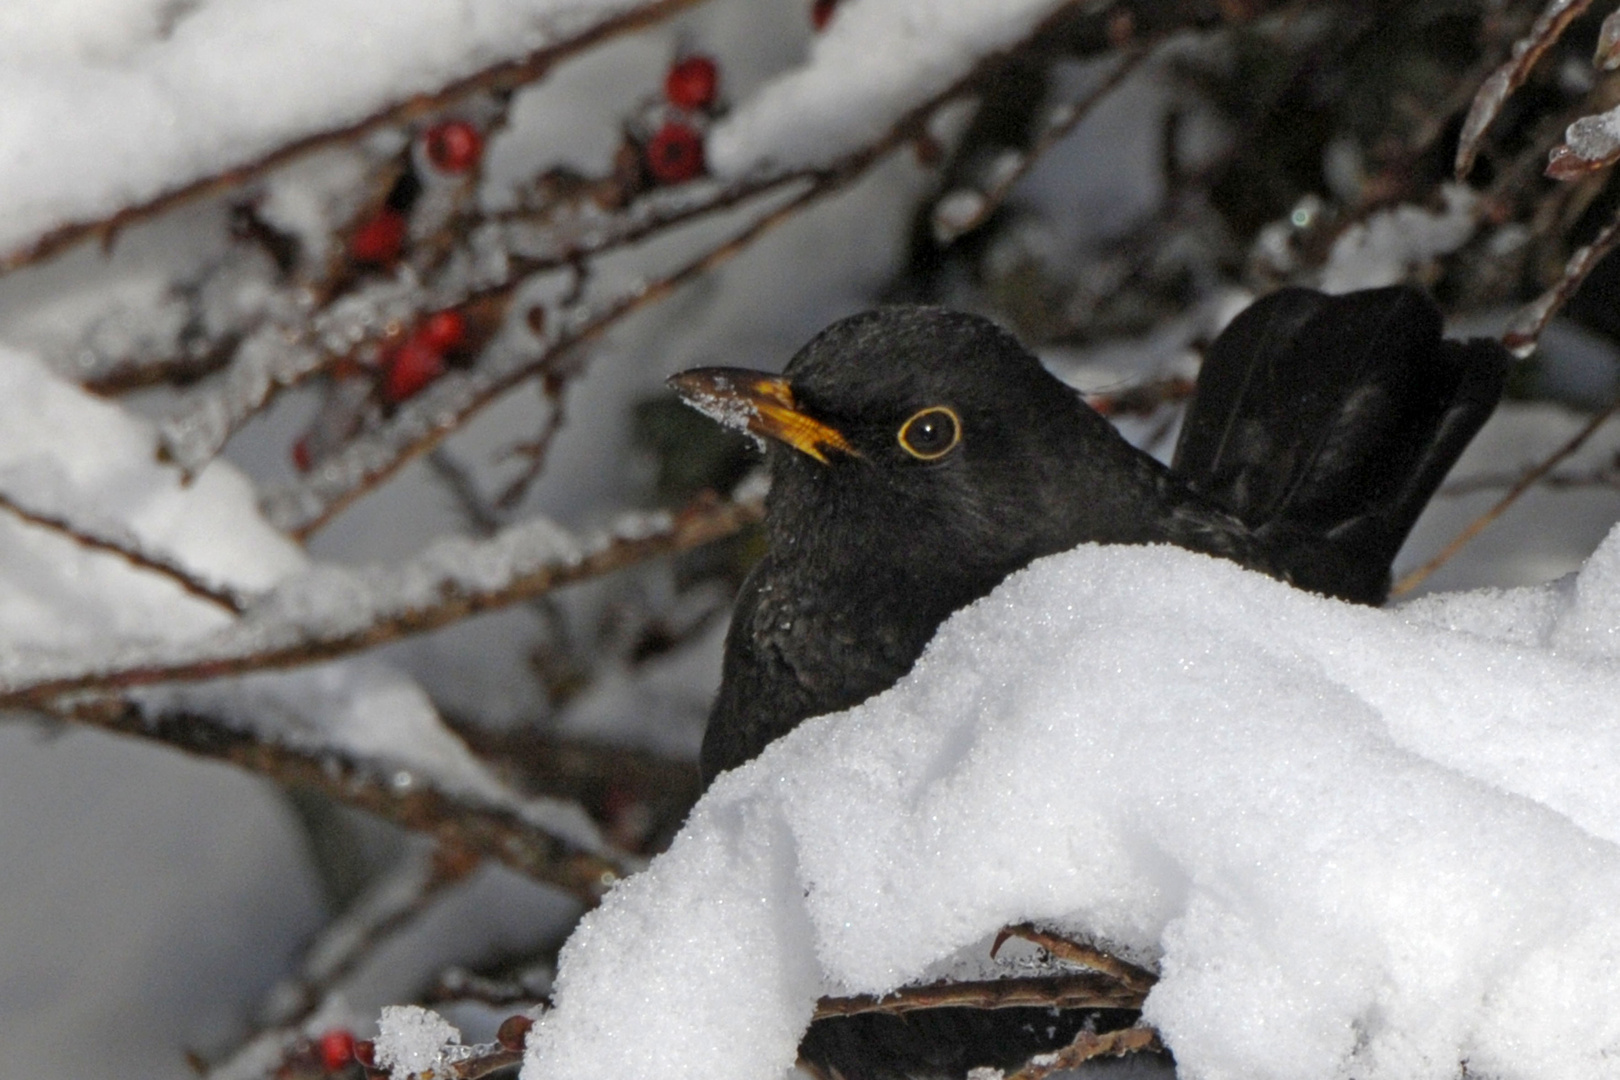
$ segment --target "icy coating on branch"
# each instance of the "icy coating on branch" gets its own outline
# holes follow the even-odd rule
[[[1539,588],[1439,596],[1389,611],[1354,607],[1313,596],[1220,561],[1169,548],[1087,546],[1040,561],[946,624],[908,679],[860,708],[810,721],[713,785],[667,854],[611,892],[564,949],[553,1010],[531,1035],[523,1080],[641,1076],[735,1080],[782,1075],[821,993],[890,992],[1006,924],[1035,920],[1099,939],[1160,971],[1145,1009],[1189,1079],[1414,1080],[1472,1075],[1547,1080],[1610,1074],[1620,1037],[1620,685],[1620,531],[1575,579]]]

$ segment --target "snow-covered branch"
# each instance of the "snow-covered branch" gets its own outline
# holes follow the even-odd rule
[[[613,883],[633,870],[636,860],[621,858],[607,849],[588,851],[535,821],[521,806],[500,806],[469,792],[448,792],[386,762],[362,762],[335,749],[299,749],[198,713],[171,712],[152,715],[140,706],[92,701],[61,710],[63,719],[161,743],[189,755],[229,763],[292,788],[307,788],[434,838],[451,850],[469,851],[496,860],[537,881],[553,885],[588,903],[594,903]]]
[[[130,647],[103,668],[73,671],[61,661],[13,660],[0,687],[0,708],[46,707],[65,694],[117,692],[160,683],[206,680],[316,663],[444,626],[477,613],[521,601],[658,556],[686,550],[728,536],[760,516],[759,502],[707,502],[677,514],[630,515],[599,535],[578,539],[543,520],[512,527],[488,541],[445,541],[409,564],[358,571],[323,566],[282,583],[258,600],[237,620],[213,635],[179,647]]]

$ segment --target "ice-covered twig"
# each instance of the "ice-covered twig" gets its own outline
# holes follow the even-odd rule
[[[72,517],[57,510],[32,505],[10,493],[0,491],[0,508],[23,520],[66,536],[84,547],[118,556],[134,567],[160,574],[192,595],[215,604],[234,614],[241,614],[253,602],[251,598],[224,584],[206,581],[168,556],[150,550],[133,534],[111,523]]]
[[[0,274],[43,260],[85,239],[96,238],[106,245],[124,228],[193,200],[230,191],[310,152],[357,139],[380,128],[411,122],[441,112],[473,94],[508,91],[545,77],[555,65],[610,38],[664,20],[699,0],[651,0],[584,24],[565,37],[553,41],[519,59],[503,61],[456,80],[433,93],[416,94],[386,106],[357,121],[302,136],[263,156],[179,185],[151,199],[131,204],[104,218],[67,223],[0,257]]]
[[[282,297],[277,312],[238,343],[222,380],[191,395],[160,425],[161,455],[192,475],[208,464],[236,431],[284,390],[296,386],[342,359],[378,346],[427,311],[477,302],[505,310],[502,290],[486,290],[482,296],[469,291],[464,282],[453,282],[442,288],[423,288],[410,273],[395,277],[345,296],[312,316],[298,296]]]
[[[452,850],[472,851],[502,863],[532,879],[559,888],[587,904],[594,904],[612,883],[633,870],[636,862],[611,851],[587,852],[540,828],[515,808],[495,805],[468,794],[451,794],[420,782],[415,774],[408,775],[331,750],[310,751],[292,747],[197,713],[178,713],[150,716],[136,704],[101,698],[52,711],[53,715],[123,734],[150,740],[198,757],[225,762],[268,777],[285,786],[315,789],[341,802],[435,838]]]
[[[1498,518],[1520,498],[1552,472],[1557,465],[1574,454],[1609,420],[1620,410],[1620,397],[1598,413],[1569,440],[1545,459],[1526,471],[1499,501],[1467,525],[1435,556],[1397,581],[1390,591],[1391,598],[1396,598],[1411,591],[1452,558],[1477,535]]]
[[[492,1045],[461,1061],[455,1062],[440,1070],[448,1080],[481,1080],[520,1063],[523,1059],[523,1051]]]
[[[1589,243],[1578,249],[1570,256],[1558,281],[1515,315],[1502,335],[1502,343],[1520,357],[1528,356],[1534,349],[1542,332],[1580,287],[1597,264],[1620,244],[1620,212]]]
[[[875,1013],[899,1014],[931,1009],[966,1007],[985,1009],[1021,1007],[1140,1009],[1147,993],[1131,988],[1110,975],[1099,972],[1084,972],[1072,974],[939,983],[904,988],[882,997],[867,995],[822,998],[816,1005],[815,1019]]]
[[[510,527],[491,540],[444,542],[402,566],[353,571],[326,566],[286,581],[264,595],[237,622],[219,632],[177,647],[137,648],[102,668],[67,670],[17,670],[0,685],[0,708],[46,707],[61,694],[83,692],[107,693],[164,682],[195,681],[303,665],[337,657],[426,631],[660,555],[680,552],[731,534],[761,516],[759,502],[700,502],[677,514],[628,515],[603,534],[580,541],[543,520]]]
[[[80,379],[81,385],[95,394],[117,395],[162,384],[182,386],[218,372],[228,364],[240,346],[245,335],[240,331],[232,331],[196,349],[185,349],[178,354],[154,358],[111,360]]]
[[[1569,24],[1589,7],[1591,0],[1550,0],[1526,35],[1513,44],[1510,58],[1488,77],[1478,91],[1461,130],[1455,164],[1455,174],[1458,181],[1466,179],[1476,159],[1482,138],[1499,113],[1508,96],[1522,84],[1546,50],[1555,44]]]

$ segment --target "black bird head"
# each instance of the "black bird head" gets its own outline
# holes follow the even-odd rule
[[[773,487],[767,521],[773,540],[812,553],[861,551],[863,563],[882,573],[921,568],[930,576],[1000,574],[1069,541],[1080,515],[1099,517],[1088,532],[1110,539],[1141,512],[1114,514],[1121,461],[1129,477],[1136,456],[1073,390],[1055,378],[1009,334],[982,317],[927,307],[889,307],[843,319],[818,335],[791,360],[781,376],[728,368],[697,369],[674,376],[669,383],[688,403],[721,421],[765,438]],[[1097,500],[1087,498],[1091,471],[1097,470]]]
[[[926,307],[889,307],[836,322],[799,351],[780,376],[733,369],[699,369],[669,380],[689,404],[766,442],[772,485],[766,508],[767,552],[741,588],[728,633],[722,680],[701,754],[706,778],[746,760],[807,717],[849,707],[892,685],[912,666],[941,621],[1035,558],[1086,543],[1169,543],[1224,558],[1316,591],[1365,604],[1385,599],[1391,561],[1424,504],[1499,397],[1508,357],[1495,342],[1446,342],[1438,309],[1415,289],[1389,288],[1333,297],[1303,289],[1283,289],[1252,304],[1212,344],[1172,467],[1136,449],[1004,331],[983,318]]]

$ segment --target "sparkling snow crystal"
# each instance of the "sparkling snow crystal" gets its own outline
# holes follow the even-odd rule
[[[460,1044],[460,1033],[454,1026],[436,1013],[417,1006],[391,1006],[383,1009],[379,1021],[379,1033],[376,1043],[376,1057],[379,1064],[390,1069],[392,1080],[405,1080],[442,1064],[444,1056],[441,1048]]]

